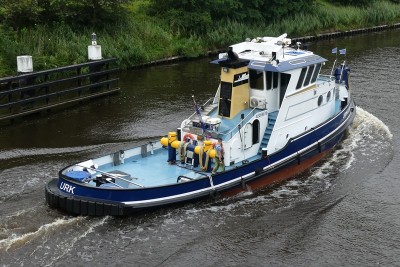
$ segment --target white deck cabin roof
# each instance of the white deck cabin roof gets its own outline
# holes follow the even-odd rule
[[[239,59],[245,60],[249,60],[248,68],[266,71],[282,72],[310,65],[327,61],[327,60],[317,55],[310,51],[300,49],[300,43],[297,43],[295,48],[291,47],[291,39],[286,38],[287,34],[284,34],[278,37],[260,37],[229,46],[229,50],[235,53]],[[228,58],[228,53],[221,53],[218,60],[213,61],[213,63],[218,63]]]

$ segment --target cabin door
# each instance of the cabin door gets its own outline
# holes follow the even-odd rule
[[[243,148],[246,149],[252,147],[253,143],[253,128],[251,123],[249,123],[245,125],[244,130],[244,139],[243,137],[244,144]]]

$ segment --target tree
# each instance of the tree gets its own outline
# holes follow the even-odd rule
[[[40,13],[42,10],[38,4],[38,2],[33,0],[22,0],[18,1],[10,0],[1,0],[3,1],[0,15],[0,19],[5,23],[10,26],[14,28],[18,28],[22,25],[29,25],[37,23],[39,19]]]
[[[72,25],[96,26],[100,27],[116,21],[128,13],[126,6],[133,0],[46,0],[2,0],[4,3],[0,12],[0,19],[8,25],[14,28],[19,28],[31,26],[36,23],[47,24],[63,22]]]
[[[303,12],[307,12],[311,10],[315,0],[254,0],[250,1],[246,0],[150,0],[150,4],[148,14],[163,20],[171,27],[177,31],[181,32],[203,34],[212,27],[213,23],[221,20],[228,19],[236,21],[264,25],[287,17],[291,15]]]

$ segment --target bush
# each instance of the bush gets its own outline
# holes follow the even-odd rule
[[[148,15],[154,16],[163,21],[177,33],[183,33],[189,36],[196,34],[204,34],[213,29],[216,22],[229,20],[241,22],[249,24],[269,24],[274,21],[279,21],[292,15],[293,14],[309,12],[314,6],[314,0],[254,0],[250,1],[244,0],[195,0],[187,1],[165,0],[151,0],[148,9]]]
[[[104,0],[100,1],[94,0],[85,1],[79,0],[43,0],[39,1],[23,0],[16,1],[14,0],[2,0],[2,5],[0,9],[0,21],[16,29],[19,29],[37,24],[51,24],[60,22],[75,26],[80,25],[102,27],[110,23],[126,17],[127,13],[126,5],[133,0]]]

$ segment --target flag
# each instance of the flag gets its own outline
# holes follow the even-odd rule
[[[332,49],[332,53],[335,54],[337,53],[337,47]]]
[[[202,130],[203,134],[205,131],[205,126],[202,120],[202,116],[198,105],[197,104],[194,98],[194,94],[192,97],[193,98],[194,106],[195,110],[197,114],[198,115]]]
[[[346,54],[346,48],[344,49],[339,50],[339,53],[342,55]]]

